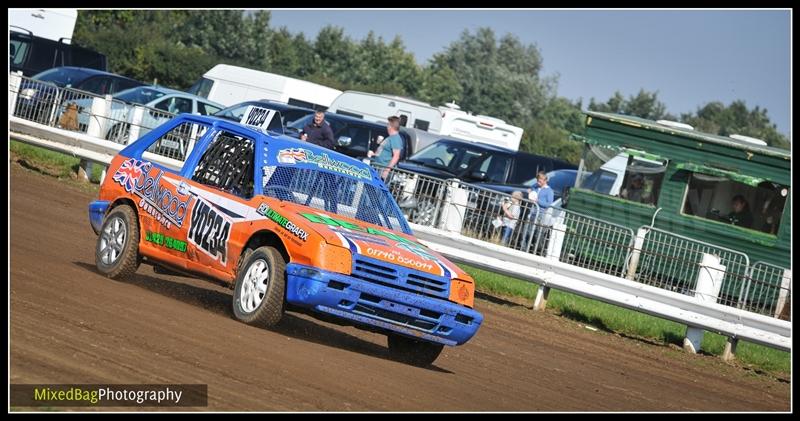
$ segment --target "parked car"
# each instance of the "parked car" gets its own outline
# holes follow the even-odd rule
[[[457,179],[480,187],[502,191],[509,188],[518,190],[527,189],[525,183],[530,181],[540,171],[550,171],[560,169],[578,169],[575,165],[556,159],[503,148],[487,144],[449,139],[442,139],[430,145],[398,164],[399,169],[416,173],[439,179]],[[436,217],[434,213],[437,208],[434,197],[438,197],[436,191],[427,191],[423,193],[417,192],[411,196],[420,198],[412,204],[402,203],[409,208],[409,219],[413,222],[426,224]],[[485,210],[494,206],[486,195],[473,195],[469,199],[471,209]],[[403,177],[397,177],[394,183],[404,183]],[[402,191],[403,189],[395,185],[392,191]],[[422,188],[431,189],[427,183],[417,189]],[[486,218],[485,212],[481,212],[480,218]]]
[[[129,122],[128,114],[132,109],[131,105],[141,105],[149,108],[144,113],[140,124],[139,137],[172,118],[173,114],[188,113],[203,115],[210,115],[220,111],[223,107],[222,105],[188,93],[159,86],[139,86],[118,93],[114,95],[110,113],[110,122],[106,135],[106,139],[121,143],[127,143],[131,128]],[[90,115],[79,110],[90,108],[93,100],[89,98],[69,102],[77,104],[79,111],[78,120],[82,132],[89,123]],[[65,102],[64,107],[70,105]]]
[[[577,174],[577,170],[573,169],[560,169],[547,172],[548,181],[548,185],[552,188],[554,196],[554,200],[561,198],[565,189],[575,185]],[[523,182],[519,185],[482,183],[482,186],[490,189],[499,191],[510,194],[514,191],[520,191],[525,192],[536,184],[537,180],[535,176],[530,179]]]
[[[376,141],[378,136],[388,137],[387,124],[368,121],[357,118],[326,112],[325,121],[331,126],[336,144],[335,150],[349,156],[360,159],[368,157],[367,150],[376,150]],[[309,114],[286,125],[285,130],[287,135],[298,138],[303,128],[313,120],[313,114]],[[411,147],[411,140],[407,133],[401,131],[400,135],[404,142],[404,149],[401,155],[401,160],[412,154]]]
[[[145,85],[142,82],[126,77],[107,72],[94,69],[64,66],[51,69],[37,74],[30,80],[23,80],[20,86],[14,115],[41,123],[47,124],[50,118],[54,116],[53,107],[60,105],[62,99],[56,104],[58,88],[68,88],[75,89],[98,95],[114,94],[121,91],[135,87]]]
[[[90,224],[97,235],[95,258],[98,272],[116,280],[132,276],[142,262],[221,281],[232,287],[232,314],[244,323],[270,328],[280,322],[285,310],[302,311],[387,335],[390,354],[415,365],[430,365],[446,346],[462,345],[474,336],[484,317],[474,309],[474,281],[467,273],[417,240],[384,183],[370,165],[318,146],[270,135],[267,131],[218,118],[183,114],[160,126],[127,147],[112,159],[97,200],[89,204]],[[185,126],[195,126],[201,135],[183,167],[178,172],[144,159],[144,152],[165,138],[182,133]]]
[[[274,110],[280,112],[280,120],[281,124],[280,133],[284,133],[284,127],[305,116],[315,112],[313,109],[295,106],[275,101],[265,100],[249,101],[236,104],[222,110],[214,114],[215,116],[227,119],[233,121],[240,121],[248,106],[255,106]]]

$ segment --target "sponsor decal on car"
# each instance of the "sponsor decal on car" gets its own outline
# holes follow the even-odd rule
[[[218,260],[224,265],[227,260],[227,254],[228,242],[230,235],[232,223],[231,219],[222,212],[218,211],[214,205],[198,197],[192,211],[191,222],[188,235],[188,240],[213,258]]]
[[[261,203],[256,212],[273,221],[290,233],[304,242],[307,241],[308,233],[287,218],[268,206],[266,203]]]
[[[140,197],[138,205],[165,227],[169,229],[173,226],[182,227],[192,197],[184,191],[182,192],[180,187],[174,192],[170,187],[170,183],[161,184],[163,173],[159,168],[153,168],[152,163],[131,158],[123,162],[113,176],[113,180],[125,188],[127,192],[132,193]]]
[[[183,241],[173,238],[166,236],[164,234],[147,231],[146,234],[146,241],[151,242],[155,244],[164,246],[169,249],[175,250],[181,252],[186,252],[187,243]]]
[[[328,154],[324,152],[317,154],[310,150],[302,148],[291,148],[279,150],[277,156],[277,162],[285,164],[290,164],[303,163],[315,165],[319,168],[343,174],[356,178],[371,179],[369,168],[360,168],[356,165],[349,164],[341,161],[330,158]]]
[[[301,213],[299,214],[312,222],[317,223],[325,224],[329,226],[338,227],[359,231],[388,238],[396,241],[424,247],[424,246],[394,233],[370,227],[363,227],[357,224],[337,219],[326,215],[309,213]]]

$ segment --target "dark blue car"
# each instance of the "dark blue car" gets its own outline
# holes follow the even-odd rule
[[[31,80],[23,80],[19,89],[14,115],[44,124],[49,124],[49,120],[55,116],[54,107],[58,108],[63,101],[76,98],[66,98],[58,95],[59,88],[69,88],[79,90],[98,95],[112,95],[120,91],[143,85],[145,84],[133,79],[100,70],[65,66],[47,70],[33,76]]]

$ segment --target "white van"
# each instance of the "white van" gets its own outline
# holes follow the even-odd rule
[[[452,102],[440,107],[434,107],[427,103],[412,99],[396,96],[375,94],[355,91],[345,91],[331,103],[328,111],[376,122],[385,123],[387,116],[398,116],[402,125],[411,131],[426,132],[441,136],[447,136],[464,140],[486,143],[518,151],[523,129],[506,123],[499,119],[480,115],[476,116],[461,110]]]
[[[208,71],[187,91],[227,106],[250,100],[271,100],[307,108],[318,109],[325,109],[329,107],[334,99],[340,95],[342,91],[321,85],[276,74],[235,66],[223,64],[218,64]]]
[[[63,42],[69,45],[73,35],[78,13],[77,9],[9,9],[8,16],[10,26],[24,29],[31,32],[36,36],[59,42]]]

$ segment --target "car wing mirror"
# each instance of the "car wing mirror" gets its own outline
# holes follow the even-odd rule
[[[470,174],[470,178],[480,181],[485,181],[487,177],[486,172],[480,171],[472,171]]]
[[[352,141],[351,137],[345,136],[340,136],[337,141],[338,146],[347,147],[352,143]]]

